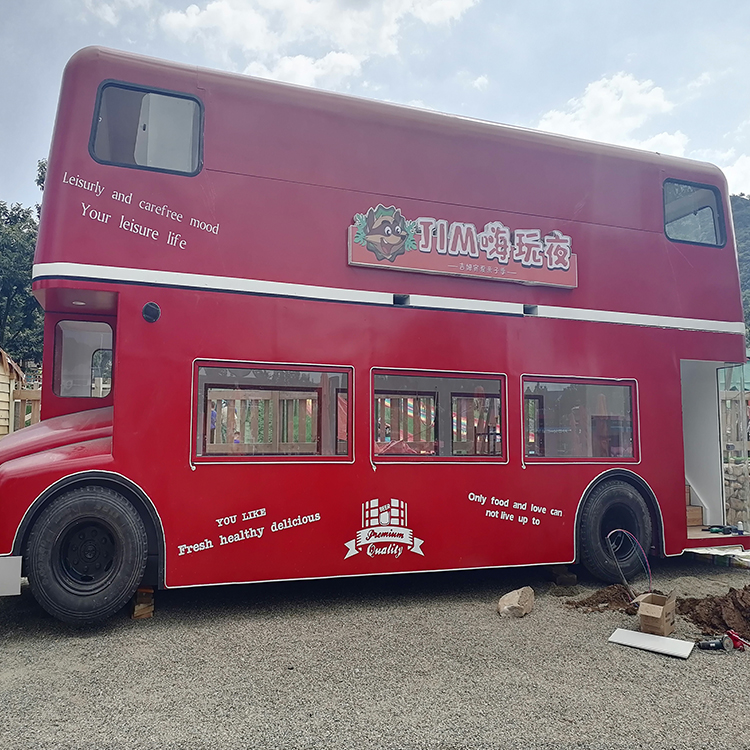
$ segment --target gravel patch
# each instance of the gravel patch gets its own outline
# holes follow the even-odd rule
[[[397,576],[157,592],[155,618],[132,622],[124,611],[97,630],[76,630],[50,619],[36,604],[26,586],[20,597],[0,599],[0,748],[319,748],[327,750],[342,748],[738,748],[750,746],[747,698],[750,693],[750,653],[695,652],[685,661],[607,643],[615,627],[637,629],[637,617],[614,611],[587,612],[567,606],[541,567],[508,570]],[[653,587],[685,597],[720,595],[750,583],[750,572],[681,560],[656,561]],[[523,619],[500,618],[494,609],[501,594],[527,584],[537,593],[534,611]],[[693,640],[701,635],[693,624],[678,615],[676,637]],[[574,598],[587,597],[603,585],[582,575]]]

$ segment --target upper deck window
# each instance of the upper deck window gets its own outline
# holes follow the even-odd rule
[[[719,191],[714,187],[670,180],[666,180],[663,187],[665,219],[665,231],[668,238],[672,240],[714,246],[722,246],[725,241],[724,224]]]
[[[90,146],[93,157],[101,162],[124,166],[195,175],[200,170],[201,107],[197,99],[168,93],[151,91],[131,86],[107,83],[101,88]]]

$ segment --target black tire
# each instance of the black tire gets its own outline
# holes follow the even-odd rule
[[[34,524],[27,543],[25,559],[31,591],[41,606],[53,616],[65,622],[78,625],[89,625],[105,620],[123,607],[133,595],[143,577],[147,560],[148,547],[146,529],[140,516],[131,503],[115,491],[100,486],[90,486],[70,491],[53,501],[41,514]]]
[[[631,485],[624,481],[610,480],[597,486],[586,501],[581,514],[580,525],[581,561],[591,574],[603,581],[612,583],[621,582],[620,568],[627,579],[634,577],[642,569],[642,555],[630,538],[623,534],[615,534],[610,537],[614,551],[614,556],[607,541],[607,534],[616,529],[624,529],[635,536],[643,549],[648,554],[652,540],[652,525],[648,508],[641,494]]]

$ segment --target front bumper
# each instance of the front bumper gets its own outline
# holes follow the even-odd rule
[[[21,570],[22,556],[2,556],[0,559],[0,596],[6,596],[19,595],[21,588]]]

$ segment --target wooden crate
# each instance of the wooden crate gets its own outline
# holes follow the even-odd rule
[[[700,506],[695,506],[687,505],[687,526],[703,526],[703,508]]]

